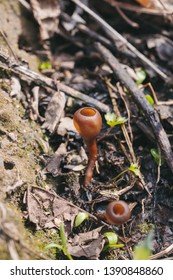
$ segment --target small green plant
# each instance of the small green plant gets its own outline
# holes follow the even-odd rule
[[[63,251],[64,255],[66,255],[69,260],[73,260],[72,256],[69,253],[67,247],[67,241],[64,228],[64,224],[61,224],[60,228],[60,232],[61,244],[53,243],[51,243],[44,248],[47,249],[56,248],[58,249],[62,251]]]
[[[150,150],[151,154],[154,159],[156,163],[156,164],[161,166],[164,162],[164,160],[162,156],[158,153],[158,150],[153,148],[153,149]]]
[[[75,219],[74,227],[77,227],[82,224],[83,221],[89,218],[89,217],[88,213],[84,212],[79,212]]]
[[[139,167],[137,163],[132,163],[129,165],[131,166],[125,169],[121,172],[115,177],[111,180],[116,180],[120,177],[125,173],[129,171],[133,172],[135,175],[135,176],[139,177],[140,173]]]
[[[105,231],[104,236],[106,239],[106,244],[103,249],[103,251],[110,249],[121,248],[125,245],[123,244],[117,244],[118,240],[118,235],[113,232],[106,232]]]
[[[146,94],[145,96],[147,100],[150,104],[152,107],[154,105],[154,101],[152,97],[150,96],[152,95]]]
[[[152,252],[153,236],[153,231],[151,231],[147,236],[142,243],[136,246],[135,245],[134,252],[134,257],[133,255],[134,260],[148,260]]]
[[[147,76],[145,71],[141,69],[137,71],[136,74],[137,78],[136,83],[137,85],[141,85],[144,81],[146,79],[146,75]]]
[[[43,61],[42,63],[41,61],[38,67],[39,70],[43,70],[52,69],[52,66],[50,62],[48,61]]]
[[[127,169],[131,171],[135,174],[135,176],[139,177],[140,173],[139,167],[137,163],[131,163],[130,167]]]
[[[117,118],[115,114],[116,113],[112,113],[108,112],[105,114],[105,118],[107,123],[110,127],[115,127],[113,126],[124,124],[127,120],[127,119],[123,117],[119,117]]]

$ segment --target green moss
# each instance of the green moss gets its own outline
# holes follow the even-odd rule
[[[152,230],[154,229],[154,224],[150,223],[141,223],[143,224],[139,224],[138,227],[141,233],[147,234]]]
[[[0,237],[0,260],[9,260],[10,259],[10,255],[8,251],[7,243],[2,239],[1,240],[1,235]]]
[[[67,173],[64,179],[65,179],[65,181],[68,185],[72,185],[78,182],[78,175],[77,174],[73,172],[74,173],[70,172],[72,173]]]
[[[2,90],[3,90],[9,94],[11,91],[11,89],[10,85],[5,81],[7,80],[2,80],[1,85]]]
[[[45,230],[39,230],[33,235],[31,235],[32,242],[35,246],[36,250],[44,254],[51,259],[56,259],[57,254],[57,250],[56,248],[52,248],[48,250],[44,248],[48,245],[52,243],[56,243],[59,244],[60,242],[59,234],[53,229],[47,229]]]

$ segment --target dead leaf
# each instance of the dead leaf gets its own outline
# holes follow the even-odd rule
[[[67,234],[68,235],[71,231],[72,230],[75,218],[79,211],[84,211],[77,207],[76,207],[64,199],[60,197],[54,193],[45,189],[44,189],[32,186],[34,187],[28,187],[27,194],[27,202],[28,216],[29,220],[35,224],[36,224],[37,229],[46,228],[51,228],[55,227],[59,228],[60,224],[64,223],[65,226],[65,230]]]
[[[76,131],[75,127],[74,126],[72,118],[68,117],[64,117],[62,118],[61,118],[59,126],[58,124],[57,134],[58,134],[62,136],[63,136],[69,131]]]
[[[88,232],[80,233],[73,238],[74,239],[69,240],[69,242],[67,246],[69,252],[72,256],[81,257],[85,257],[88,259],[98,259],[103,248],[105,241],[103,236],[101,233],[102,226],[100,227]]]
[[[159,37],[156,41],[156,50],[158,55],[161,60],[166,61],[170,64],[171,63],[173,63],[172,52],[173,54],[173,44],[171,40],[164,38],[160,38],[159,40]]]
[[[48,129],[51,133],[54,132],[62,116],[64,109],[66,100],[65,98],[65,94],[62,92],[56,92],[51,99],[48,105],[45,115],[45,121],[42,127]]]
[[[77,165],[67,164],[69,165],[64,165],[64,168],[74,171],[76,171],[77,172],[82,170],[85,169],[85,166],[81,164]]]
[[[22,98],[22,94],[20,80],[18,78],[14,77],[12,77],[11,80],[11,90],[10,95],[11,97],[15,97],[19,100],[23,99]]]
[[[58,29],[60,10],[60,5],[59,0],[30,0],[31,7],[35,18],[39,25],[40,29],[40,37],[42,41],[47,40],[51,38],[56,33],[58,33]]]
[[[157,111],[158,112],[161,119],[162,120],[167,121],[172,127],[173,125],[173,106],[162,105],[158,105],[156,106],[155,104],[155,107]]]
[[[65,143],[61,143],[59,147],[55,153],[50,160],[45,168],[45,171],[49,173],[52,173],[53,176],[57,176],[60,172],[60,167],[61,161],[64,157],[66,155],[67,151],[66,146],[68,145]]]

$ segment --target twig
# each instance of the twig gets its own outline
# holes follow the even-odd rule
[[[132,162],[135,163],[137,162],[136,158],[130,138],[126,128],[125,124],[121,124],[121,128],[127,144],[128,146],[131,157]],[[115,110],[116,117],[118,117],[118,118],[122,117],[117,105],[116,99],[113,96],[113,95],[110,85],[112,84],[108,81],[106,81],[106,83],[108,87],[109,93],[112,101],[114,112]]]
[[[109,50],[104,47],[99,43],[95,43],[98,50],[103,58],[112,69],[114,73],[124,86],[128,89],[137,105],[143,110],[143,112],[146,116],[151,126],[157,142],[161,150],[162,151],[166,161],[172,172],[173,172],[173,154],[172,152],[170,143],[166,133],[160,121],[159,116],[155,109],[150,105],[142,91],[135,83],[132,79],[127,73],[126,71],[118,61],[112,54]]]
[[[120,41],[125,45],[129,48],[128,49],[132,51],[141,61],[145,63],[153,69],[162,79],[167,81],[168,80],[168,76],[164,73],[153,63],[140,52],[130,43],[119,33],[114,29],[104,20],[102,18],[89,8],[78,0],[70,0],[73,2],[81,8],[90,15],[98,22],[104,27],[111,33],[113,38]]]
[[[133,147],[132,142],[130,138],[127,130],[125,124],[121,124],[121,128],[129,150],[131,158],[130,162],[131,164],[131,160],[133,163],[137,163],[137,161]],[[113,89],[115,90],[111,83],[108,81],[106,81],[106,83],[108,87],[109,93],[112,101],[114,112],[115,110],[116,115],[118,118],[121,117],[121,114],[118,108],[116,100],[113,95],[112,90]],[[141,172],[140,171],[139,178],[140,180],[146,191],[147,191],[149,195],[151,195],[148,189],[144,180]],[[125,155],[127,155],[126,150],[125,151]],[[118,176],[118,178],[120,174],[122,174],[121,172]],[[120,91],[120,86],[119,89],[118,87],[119,91]],[[121,96],[122,99],[122,94],[120,94]],[[126,158],[129,160],[129,157]],[[125,169],[124,171],[121,171],[124,173]]]
[[[106,46],[110,48],[112,43],[110,40],[102,36],[96,32],[92,30],[91,30],[85,25],[80,23],[80,24],[77,25],[77,28],[82,32],[86,34],[91,38],[100,42]]]
[[[22,6],[23,5],[28,11],[31,11],[31,8],[29,3],[25,0],[18,0]]]
[[[0,32],[4,40],[10,51],[14,58],[17,63],[19,62],[18,58],[12,48],[8,40],[6,35],[3,30],[0,30]],[[2,26],[1,18],[0,21],[0,22]]]
[[[131,26],[134,28],[139,28],[139,24],[135,22],[128,18],[125,14],[121,9],[119,6],[117,6],[115,7],[117,11],[124,20],[125,21]]]
[[[15,63],[10,59],[10,57],[0,51],[0,66],[1,68],[9,70],[18,75],[22,79],[28,82],[32,82],[36,84],[37,85],[50,88],[57,91],[62,91],[68,95],[81,100],[85,103],[90,104],[95,107],[104,112],[108,112],[110,110],[108,105],[106,105],[99,101],[80,92],[70,87],[65,85],[61,82],[55,81],[52,79],[39,74],[25,67],[24,65]]]
[[[167,16],[172,14],[173,11],[169,10],[168,12],[168,10],[164,11],[160,9],[154,9],[141,7],[127,3],[123,2],[124,3],[113,0],[103,0],[108,3],[112,6],[116,8],[117,6],[122,9],[125,10],[131,11],[139,14],[143,13],[153,15],[164,16],[166,14]]]
[[[149,257],[150,261],[151,260],[157,259],[164,256],[165,255],[170,254],[173,250],[173,244],[171,244],[171,245],[162,251],[156,254]]]

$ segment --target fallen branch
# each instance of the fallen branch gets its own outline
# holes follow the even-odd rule
[[[97,14],[79,0],[70,0],[73,2],[81,8],[99,23],[100,25],[106,29],[114,40],[117,40],[121,42],[131,51],[144,63],[148,65],[151,68],[165,81],[167,81],[169,78],[166,74],[157,67],[151,60],[146,57],[139,51],[125,38],[118,32],[113,28],[104,20]]]
[[[98,100],[84,94],[58,81],[56,81],[52,79],[37,73],[29,69],[25,66],[12,61],[12,60],[8,55],[3,53],[0,50],[0,67],[9,71],[9,70],[17,75],[23,80],[29,82],[29,81],[34,83],[37,85],[50,88],[56,91],[62,91],[66,94],[73,97],[81,100],[85,103],[89,105],[91,105],[103,112],[107,112],[110,110],[108,106],[99,101]]]
[[[151,260],[159,259],[164,256],[167,255],[168,255],[173,252],[173,244],[171,244],[171,245],[167,247],[167,248],[160,252],[154,255],[152,255],[148,258]]]
[[[124,86],[128,89],[132,96],[135,102],[143,111],[143,112],[148,120],[152,129],[156,140],[161,150],[162,151],[166,161],[172,172],[173,172],[173,154],[172,152],[170,143],[166,133],[160,121],[159,116],[155,109],[150,105],[142,91],[135,83],[115,57],[113,56],[111,52],[99,43],[96,43],[96,46],[101,55],[106,63],[111,67],[113,71],[116,76]]]

